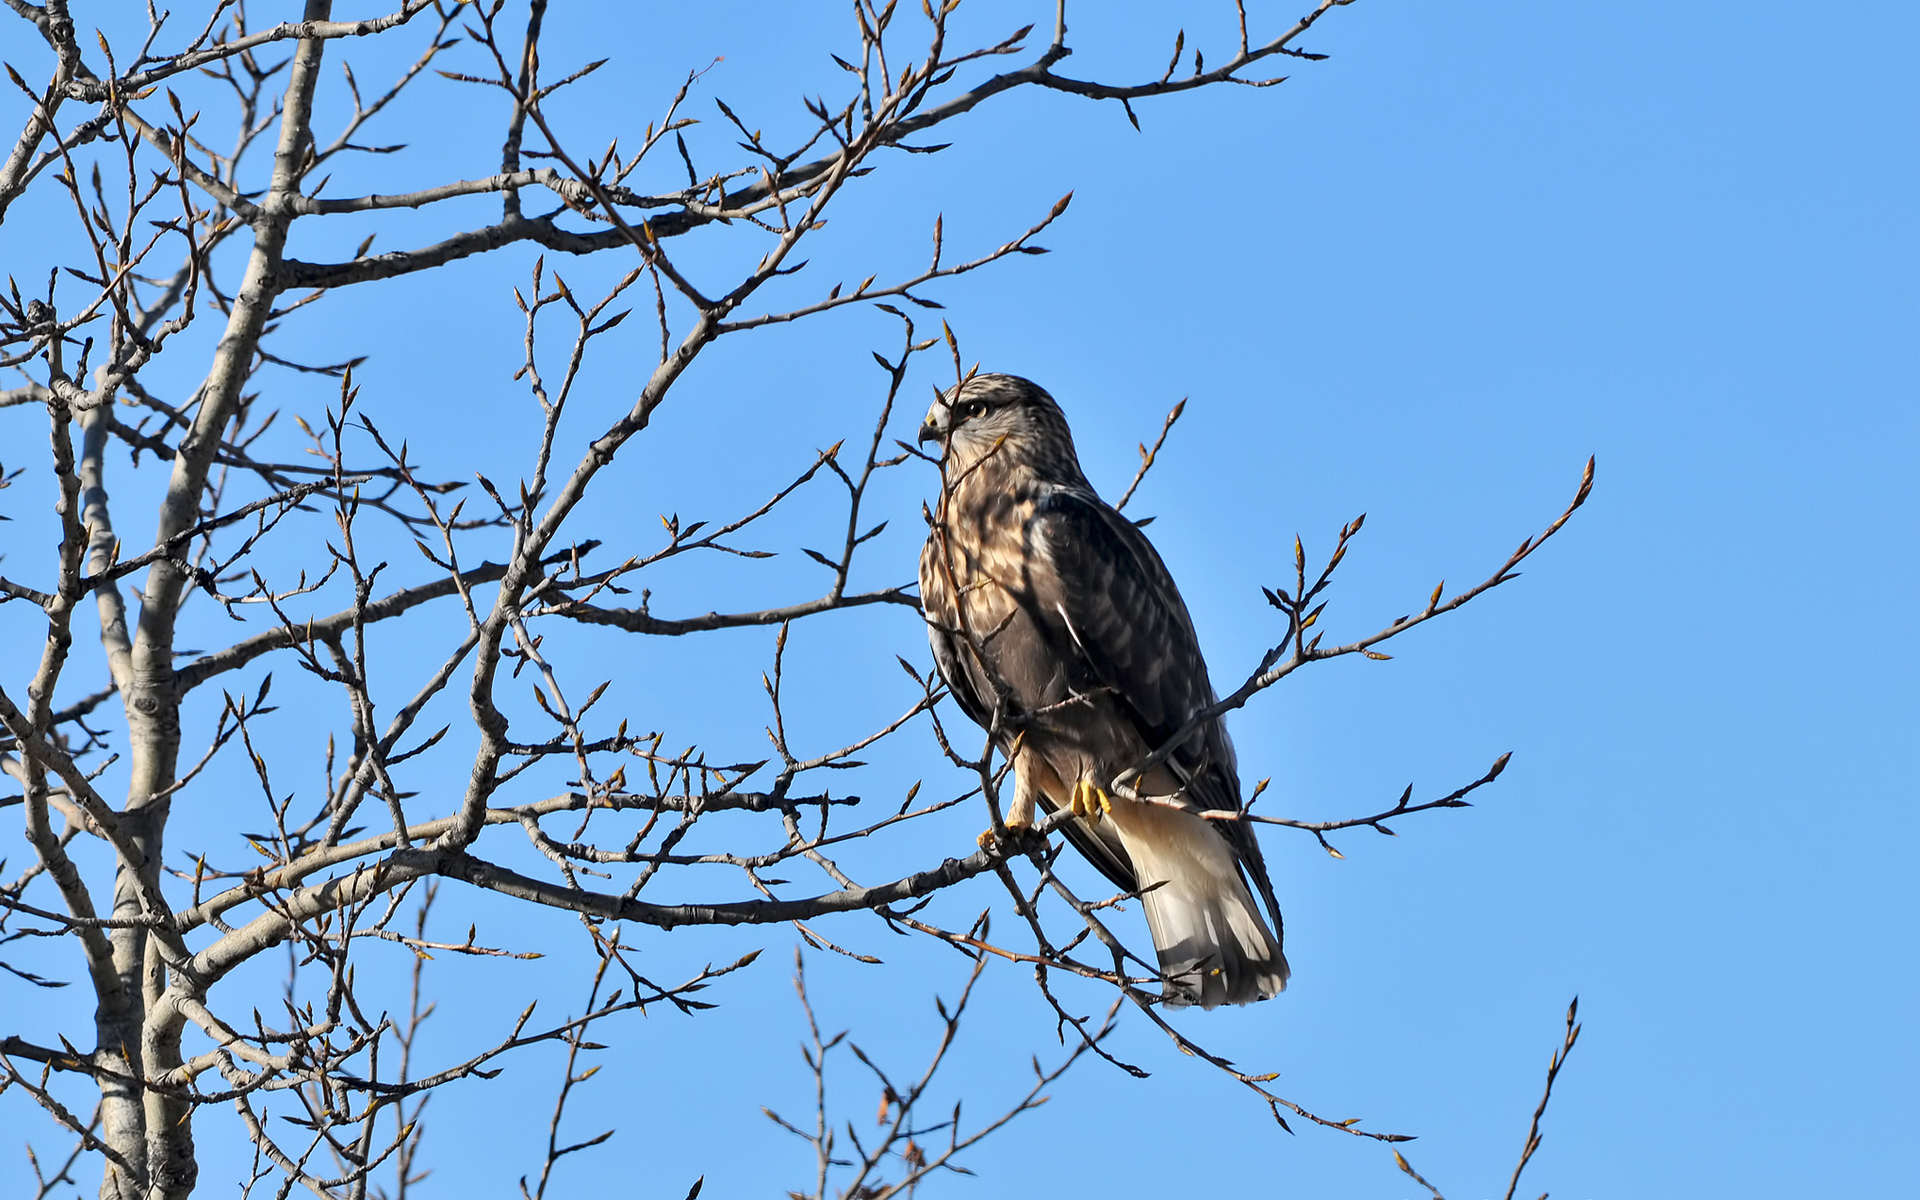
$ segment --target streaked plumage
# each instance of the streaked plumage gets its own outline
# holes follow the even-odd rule
[[[1064,416],[1047,392],[1021,377],[982,374],[935,401],[920,436],[943,443],[945,491],[920,564],[921,593],[938,671],[965,713],[991,729],[999,687],[1005,689],[999,741],[1009,751],[1020,734],[1008,825],[1031,824],[1034,811],[1070,807],[1077,784],[1101,785],[1166,741],[1215,698],[1188,612],[1165,566],[1142,532],[1098,497],[1083,475]],[[1112,797],[1105,818],[1078,817],[1062,827],[1070,842],[1119,888],[1140,891],[1171,1003],[1213,1006],[1268,998],[1284,988],[1288,972],[1278,936],[1281,919],[1252,829],[1241,822],[1201,820],[1195,811],[1240,809],[1240,789],[1232,746],[1220,721],[1214,719],[1135,785],[1140,795],[1173,798],[1177,807]],[[1248,888],[1256,886],[1274,920],[1270,933]]]

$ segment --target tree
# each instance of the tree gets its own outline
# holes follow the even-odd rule
[[[185,32],[165,15],[86,39],[63,0],[8,2],[45,45],[17,143],[0,170],[0,217],[30,193],[69,204],[46,281],[11,281],[0,350],[25,381],[3,395],[20,520],[51,507],[53,557],[19,536],[0,597],[35,616],[42,653],[0,689],[4,759],[31,853],[0,895],[15,986],[81,986],[71,1025],[37,1035],[1,1030],[0,1087],[30,1096],[77,1145],[41,1175],[43,1193],[98,1168],[103,1196],[186,1196],[205,1183],[195,1140],[232,1121],[255,1149],[255,1184],[331,1196],[405,1193],[420,1177],[426,1099],[533,1045],[566,1047],[545,1166],[521,1186],[543,1196],[558,1162],[606,1136],[568,1145],[560,1126],[595,1024],[628,1010],[704,1008],[703,993],[759,952],[662,983],[640,969],[633,946],[654,930],[790,924],[817,951],[845,954],[828,922],[854,912],[964,954],[968,979],[917,1082],[872,1068],[882,1097],[878,1140],[841,1140],[823,1095],[813,1122],[778,1119],[816,1149],[815,1195],[907,1192],[1042,1099],[1060,1073],[1091,1057],[1140,1075],[1104,1044],[1122,1017],[1150,1023],[1289,1119],[1388,1143],[1405,1137],[1318,1115],[1168,1023],[1136,930],[1056,873],[1058,813],[1029,841],[928,858],[906,836],[929,816],[982,797],[995,815],[1006,764],[945,708],[915,622],[880,621],[886,608],[918,608],[908,585],[855,586],[877,536],[905,513],[873,511],[877,483],[924,457],[895,437],[910,380],[966,375],[959,335],[930,316],[940,281],[1032,254],[1071,196],[1002,241],[950,254],[937,218],[925,267],[832,283],[801,258],[856,192],[975,107],[1051,90],[1121,105],[1227,83],[1266,87],[1265,59],[1318,57],[1292,44],[1342,0],[1328,0],[1263,42],[1247,32],[1211,63],[1180,34],[1161,76],[1119,85],[1071,77],[1064,3],[1046,30],[972,41],[953,24],[957,0],[916,13],[862,0],[834,98],[808,99],[803,134],[783,142],[715,96],[718,121],[696,130],[697,69],[661,96],[657,117],[593,154],[570,134],[556,98],[609,83],[603,61],[549,69],[538,53],[547,3],[510,22],[502,6],[411,0],[385,17],[336,21],[329,0],[308,0],[302,21],[262,27],[225,2]],[[762,484],[768,500],[723,523],[663,516],[664,540],[642,538],[599,499],[703,355],[753,350],[752,331],[874,305],[898,319],[898,341],[881,353],[873,424]],[[484,256],[521,256],[525,384],[540,418],[518,480],[499,484],[385,434],[395,397],[362,392],[357,357],[316,363],[283,346],[334,297]],[[416,1060],[414,1040],[431,1014],[431,956],[528,957],[481,941],[473,902],[484,894],[574,917],[594,950],[581,1013],[560,1022],[524,1014],[445,1061]],[[610,685],[574,648],[756,627],[778,630],[764,684],[771,717],[745,716],[725,746],[680,748],[660,721],[672,700]],[[1020,963],[1057,1019],[1063,1050],[994,1118],[929,1117],[927,1083],[946,1061],[975,980],[991,961]],[[789,630],[845,609],[867,613],[878,660],[900,656],[914,693],[890,721],[827,747],[790,735]],[[1274,647],[1212,711],[1235,709],[1311,662],[1361,654],[1502,584],[1586,499],[1592,464],[1569,507],[1482,580],[1350,642],[1321,644],[1325,591],[1363,521],[1349,522],[1322,564],[1296,539],[1290,579],[1267,592],[1281,622]],[[829,552],[800,548],[828,577],[813,596],[677,617],[652,611],[651,581],[689,561],[769,558],[745,540],[824,487],[843,497]],[[369,144],[413,84],[437,74],[499,101],[506,120],[498,172],[419,188],[403,182],[401,146]],[[891,805],[838,792],[876,746],[914,735],[963,782]],[[349,255],[296,258],[330,226],[453,209],[471,197],[498,197],[498,218],[395,251],[413,226],[379,227]],[[1450,794],[1329,822],[1236,811],[1213,816],[1326,834],[1452,806],[1499,776],[1506,759]],[[331,85],[325,59],[408,38],[412,62],[385,91],[363,93],[349,64]],[[296,667],[333,708],[299,699],[302,729],[276,722],[272,671]],[[577,293],[555,266],[561,256],[617,260],[625,269],[601,291]],[[645,377],[619,404],[589,380],[597,354]],[[99,614],[97,689],[75,650],[83,607]],[[822,1081],[835,1046],[808,1009],[811,1071]],[[324,743],[322,797],[287,783]],[[189,808],[217,827],[218,840],[187,847],[178,836]],[[106,484],[124,449],[135,505],[110,503]],[[367,963],[375,941],[412,951],[409,971]],[[1119,504],[1126,505],[1182,412],[1176,405]],[[997,933],[983,907],[990,875],[1006,894]],[[27,423],[44,410],[46,450],[28,453]],[[366,183],[354,196],[325,196],[335,178]]]

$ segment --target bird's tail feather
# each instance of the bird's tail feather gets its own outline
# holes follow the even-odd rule
[[[1229,844],[1201,818],[1159,805],[1123,818],[1116,805],[1116,825],[1137,872],[1145,913],[1165,981],[1165,1003],[1175,1006],[1198,1004],[1209,1010],[1223,1003],[1244,1004],[1274,996],[1284,990],[1290,972],[1280,946],[1262,919]],[[1142,817],[1155,828],[1139,828]]]
[[[1245,887],[1236,879],[1233,891],[1198,891],[1172,882],[1143,896],[1143,903],[1165,981],[1165,1003],[1175,1006],[1197,1004],[1209,1010],[1223,1003],[1244,1004],[1274,996],[1284,990],[1290,973],[1286,960],[1255,909]]]

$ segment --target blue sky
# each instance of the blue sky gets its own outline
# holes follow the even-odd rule
[[[1475,806],[1336,837],[1343,861],[1287,829],[1265,835],[1296,977],[1286,996],[1246,1011],[1183,1014],[1181,1025],[1323,1115],[1419,1136],[1406,1153],[1450,1197],[1500,1194],[1572,995],[1586,1023],[1522,1192],[1571,1198],[1887,1196],[1913,1187],[1899,1131],[1912,1128],[1914,947],[1916,474],[1915,9],[1899,4],[1360,3],[1327,16],[1285,84],[1139,103],[1139,133],[1117,108],[1063,96],[1006,98],[952,124],[944,154],[892,158],[846,202],[792,295],[921,262],[936,213],[955,252],[1005,241],[1072,189],[1074,206],[1041,240],[1052,250],[933,288],[971,361],[1035,378],[1063,402],[1095,485],[1116,496],[1173,401],[1191,403],[1135,504],[1188,599],[1218,683],[1237,683],[1279,631],[1258,589],[1286,578],[1294,533],[1323,555],[1342,521],[1369,514],[1322,623],[1342,639],[1416,608],[1436,581],[1477,581],[1566,504],[1589,454],[1599,461],[1592,501],[1517,581],[1394,644],[1394,661],[1318,664],[1231,718],[1245,777],[1273,777],[1272,812],[1336,818],[1453,790],[1512,750],[1512,768]],[[617,1124],[616,1139],[562,1168],[565,1191],[677,1198],[703,1173],[712,1195],[776,1194],[807,1179],[808,1152],[757,1114],[806,1108],[786,930],[631,934],[661,978],[768,946],[752,971],[713,989],[714,1013],[629,1018],[582,1097],[582,1135]],[[1237,1087],[1139,1028],[1120,1039],[1151,1080],[1087,1064],[929,1195],[1145,1194],[1182,1189],[1399,1200],[1416,1194],[1380,1145],[1302,1126],[1287,1136]],[[892,317],[853,311],[717,346],[612,476],[583,529],[646,532],[657,511],[718,518],[751,506],[820,447],[869,428],[879,393],[868,350],[894,348]],[[533,256],[512,250],[433,276],[365,287],[287,328],[315,356],[367,353],[362,407],[445,475],[519,476],[533,431],[511,293]],[[843,8],[723,3],[551,19],[547,66],[613,54],[564,116],[584,147],[656,114],[683,73],[721,55],[690,103],[706,119],[716,94],[775,137],[801,120],[798,95],[840,86],[826,53],[849,44]],[[607,702],[723,753],[758,736],[770,630],[652,646],[580,634],[555,641],[576,668],[618,678]],[[888,964],[810,959],[822,1023],[901,1063],[929,1044],[932,992],[954,993],[964,963],[854,916],[821,931]],[[794,632],[798,735],[822,747],[911,703],[892,655],[928,660],[911,613],[862,609]],[[447,993],[433,1051],[463,1057],[530,999],[578,1008],[578,934],[564,919],[450,895],[496,942],[552,949],[540,964],[435,960]],[[429,1108],[430,1195],[506,1194],[545,1134],[501,1128],[560,1068],[531,1055],[497,1081],[462,1084]],[[390,131],[420,148],[335,185],[341,194],[485,174],[498,164],[493,99],[434,79]],[[1075,10],[1073,74],[1157,77],[1175,29],[1224,59],[1232,6],[1107,4]],[[1052,1042],[1051,1021],[1020,969],[990,968],[951,1090],[982,1114]],[[800,597],[820,580],[793,549],[834,536],[827,496],[763,532],[773,565],[668,573],[652,584],[658,613]],[[898,472],[874,500],[893,523],[867,559],[865,586],[910,579],[929,477]],[[877,879],[968,850],[982,819],[970,809],[859,861]],[[954,784],[922,731],[875,759],[863,795]],[[314,788],[319,757],[300,715],[338,716],[285,665],[288,776]],[[571,452],[634,392],[619,352],[589,367]],[[963,40],[994,41],[1052,6],[969,2],[956,22]],[[417,243],[490,211],[384,219],[381,248]],[[7,572],[27,559],[28,478],[8,494]],[[373,223],[294,236],[300,258],[348,251]],[[15,605],[0,611],[10,679],[35,646]],[[581,294],[630,267],[612,260],[558,265]],[[66,218],[22,205],[0,244],[30,260],[22,231]],[[397,697],[430,652],[389,634]],[[950,918],[1006,899],[980,880],[943,903]],[[716,273],[735,251],[702,234],[684,253]],[[871,1114],[873,1096],[847,1063],[844,1116]],[[275,375],[289,405],[323,403],[324,387]],[[44,436],[15,409],[0,414],[0,443]],[[38,1020],[43,997],[4,984],[4,1008]],[[923,370],[897,428],[903,437],[936,373]],[[189,817],[211,838],[234,818],[207,811]],[[632,354],[650,355],[646,322],[632,321]],[[1256,38],[1283,15],[1254,3]],[[434,769],[465,778],[452,744]],[[727,142],[710,119],[694,148]]]

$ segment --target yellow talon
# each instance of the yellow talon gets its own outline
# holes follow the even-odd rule
[[[1075,784],[1069,807],[1073,814],[1086,820],[1091,824],[1098,824],[1103,814],[1111,811],[1111,800],[1104,791],[1084,778]]]
[[[990,850],[1000,844],[1001,840],[997,835],[995,827],[990,827],[975,838],[977,843],[983,850]],[[1016,841],[1030,830],[1031,826],[1026,823],[1006,822],[1004,827],[1008,835],[1008,841]]]

